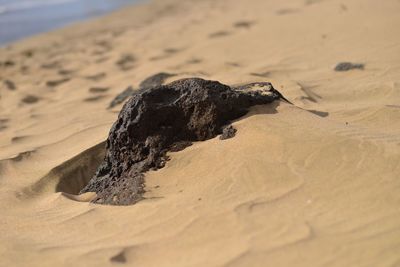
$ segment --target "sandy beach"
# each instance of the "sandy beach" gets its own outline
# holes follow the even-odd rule
[[[109,15],[29,38],[0,49],[0,229],[0,266],[236,266],[365,266],[396,267],[400,265],[400,1],[347,0],[267,0],[155,0],[119,10]],[[146,78],[161,72],[171,74],[163,83],[194,76],[231,85],[268,81],[294,105],[282,101],[250,107],[250,113],[232,122],[238,133],[232,138],[223,141],[217,137],[194,144],[181,151],[168,153],[170,159],[163,168],[145,173],[144,199],[133,205],[121,206],[92,204],[95,193],[78,194],[93,175],[105,154],[105,140],[125,101],[109,106],[115,97],[128,88],[137,90]]]

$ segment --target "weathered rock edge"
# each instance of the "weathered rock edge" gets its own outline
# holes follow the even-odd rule
[[[194,141],[203,141],[214,137],[222,133],[222,129],[233,120],[245,115],[250,107],[254,105],[265,104],[284,98],[270,83],[255,83],[265,89],[248,91],[246,86],[233,88],[215,81],[204,80],[199,78],[190,78],[176,81],[166,85],[162,85],[138,91],[126,102],[111,129],[106,144],[106,154],[103,162],[94,176],[80,193],[91,192],[97,192],[97,197],[92,201],[96,203],[116,205],[126,205],[133,204],[143,199],[144,187],[144,173],[150,169],[158,169],[163,167],[168,159],[166,152],[182,150]]]

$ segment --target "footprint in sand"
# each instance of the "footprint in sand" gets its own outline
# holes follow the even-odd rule
[[[32,95],[28,95],[24,97],[21,101],[26,104],[33,104],[38,102],[39,100],[40,99],[36,96]]]
[[[48,87],[56,87],[60,85],[69,81],[71,79],[69,78],[61,78],[63,79],[53,80],[47,81],[46,84]]]

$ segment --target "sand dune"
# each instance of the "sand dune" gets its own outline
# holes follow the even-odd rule
[[[25,40],[0,50],[0,260],[0,266],[110,266],[123,264],[133,266],[400,266],[400,180],[400,46],[398,30],[400,23],[400,2],[395,0],[304,1],[222,0],[187,1],[163,0],[125,9],[105,17]],[[253,107],[249,114],[233,123],[238,131],[234,138],[226,140],[214,139],[196,143],[182,151],[169,154],[171,159],[163,169],[146,173],[145,200],[131,206],[107,206],[92,204],[93,194],[77,195],[93,174],[104,153],[104,141],[123,103],[109,108],[111,101],[130,86],[136,90],[146,78],[161,72],[175,74],[164,81],[194,76],[221,81],[231,85],[260,81],[270,81],[293,105],[281,101],[271,105]],[[339,62],[363,63],[365,68],[346,71],[334,71]]]

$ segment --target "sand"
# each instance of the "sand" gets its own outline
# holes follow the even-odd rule
[[[0,266],[200,266],[400,266],[400,34],[400,2],[395,0],[379,1],[366,0],[328,1],[203,0],[199,1],[158,0],[119,11],[111,15],[25,40],[0,50],[0,211]],[[106,109],[113,98],[132,84],[135,89],[146,77],[162,71],[177,74],[167,80],[196,76],[220,81],[230,85],[258,81],[269,81],[295,105],[281,102],[271,105],[253,107],[248,115],[232,123],[238,130],[234,138],[222,141],[218,137],[170,154],[171,158],[165,168],[146,173],[146,199],[132,206],[103,206],[90,203],[94,194],[76,195],[90,177],[104,153],[103,143],[121,107]],[[363,63],[365,68],[339,72],[333,69],[340,62]],[[116,63],[130,57],[122,65]]]

